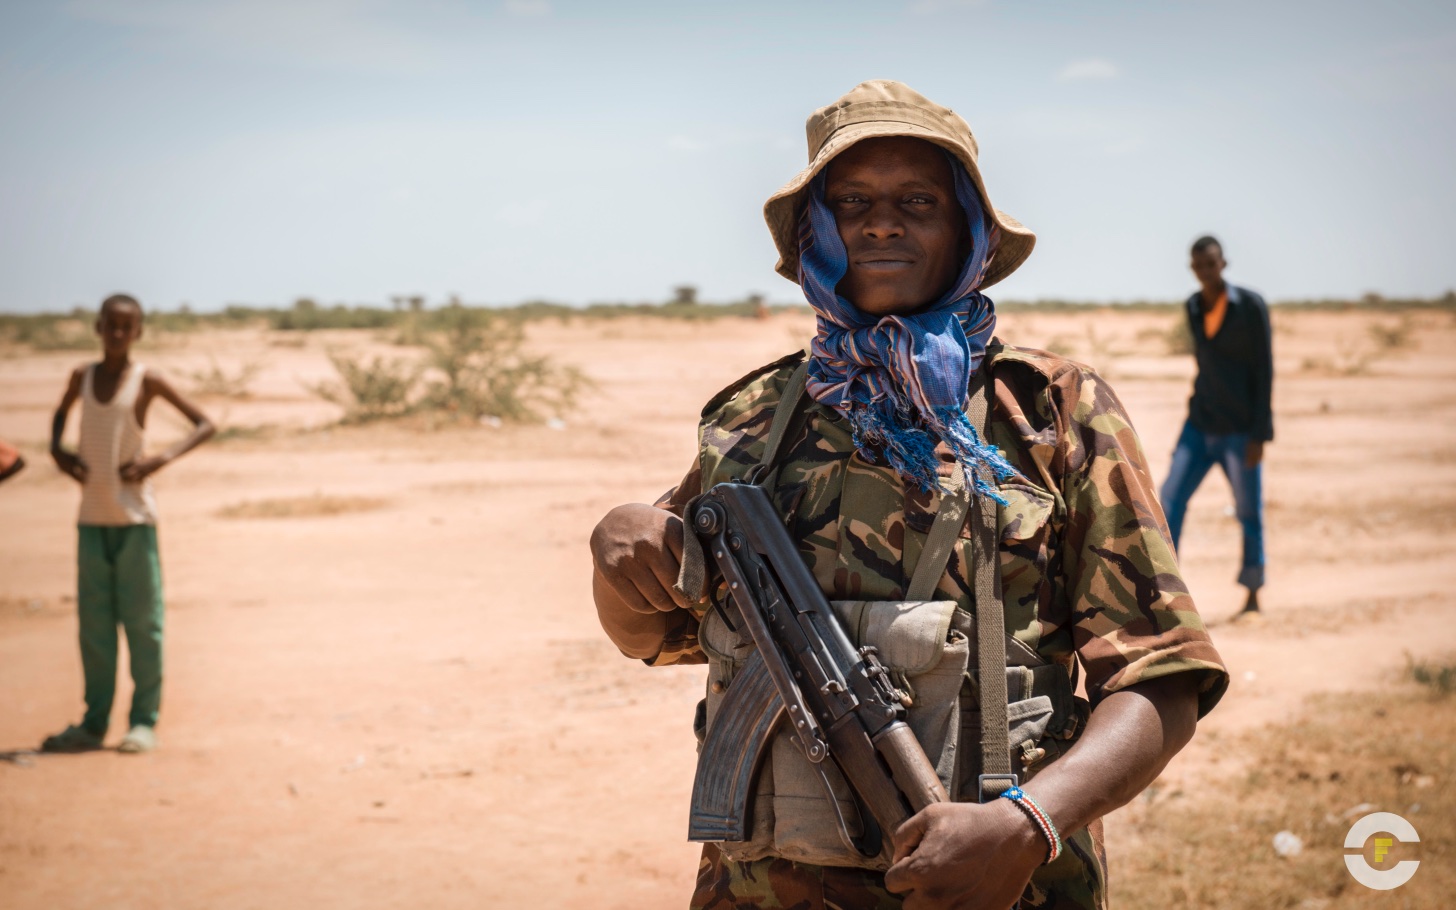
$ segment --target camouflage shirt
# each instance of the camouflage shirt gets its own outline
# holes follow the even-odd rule
[[[1080,663],[1090,702],[1143,681],[1179,673],[1197,673],[1200,717],[1213,707],[1227,687],[1228,676],[1179,573],[1174,550],[1138,438],[1127,415],[1109,385],[1091,369],[1044,352],[993,344],[986,355],[995,386],[989,436],[1016,470],[999,488],[1008,505],[997,510],[1006,632],[1074,676]],[[902,600],[939,506],[940,493],[923,493],[889,468],[855,452],[848,422],[832,409],[809,401],[800,432],[785,440],[775,497],[805,560],[832,600]],[[776,406],[801,353],[762,368],[717,395],[703,410],[698,459],[682,482],[657,504],[680,515],[688,501],[717,483],[741,478],[760,461]],[[708,844],[693,906],[716,906],[721,898],[814,887],[803,865],[779,859],[734,864]],[[1074,846],[1083,870],[1043,868],[1028,891],[1028,906],[1102,906],[1105,873],[1099,836],[1079,831]],[[672,613],[661,650],[649,663],[658,666],[706,661],[696,636],[707,603]],[[969,609],[975,599],[970,526],[966,527],[934,595]],[[868,906],[898,906],[873,873],[845,869],[834,874],[851,877]],[[942,473],[953,470],[948,451],[943,453]]]
[[[1146,460],[1130,419],[1109,385],[1091,369],[1044,352],[993,344],[988,353],[995,388],[990,437],[1017,471],[999,486],[1009,505],[998,510],[1006,632],[1071,673],[1075,655],[1086,673],[1086,691],[1094,706],[1103,696],[1143,681],[1182,672],[1199,673],[1200,716],[1212,708],[1227,687],[1228,675],[1184,584]],[[786,442],[776,497],[805,558],[829,599],[902,599],[939,505],[940,494],[908,487],[890,467],[871,463],[854,450],[847,421],[825,405],[811,404],[802,432]],[[729,387],[704,408],[697,464],[658,504],[679,514],[688,500],[717,483],[740,478],[760,460],[773,411],[799,357],[795,354]],[[654,666],[704,662],[695,633],[706,604],[675,614]],[[970,530],[967,526],[935,594],[968,608],[974,599]],[[952,470],[948,453],[942,471]]]

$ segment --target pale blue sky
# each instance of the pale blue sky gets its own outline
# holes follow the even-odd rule
[[[675,283],[697,283],[706,299],[735,299],[757,290],[776,300],[799,300],[796,287],[776,276],[760,205],[804,163],[803,118],[865,78],[898,78],[966,116],[977,135],[991,198],[1039,233],[1037,252],[993,297],[1111,299],[1183,297],[1191,288],[1185,247],[1205,230],[1224,238],[1233,279],[1276,297],[1439,294],[1456,284],[1450,245],[1456,233],[1456,4],[1428,2],[1011,2],[950,0],[704,3],[400,0],[86,0],[40,3],[5,0],[0,18],[0,311],[65,309],[125,288],[157,308],[286,303],[298,295],[363,304],[405,292],[502,304],[536,297],[575,303],[664,298]]]

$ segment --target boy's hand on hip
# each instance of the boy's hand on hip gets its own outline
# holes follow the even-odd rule
[[[969,910],[1005,910],[1013,905],[1021,896],[1035,869],[1047,857],[1047,844],[1033,822],[1008,800],[998,798],[988,803],[937,803],[926,807],[902,825],[895,835],[895,861],[884,877],[887,890],[905,895],[904,910],[930,910],[934,908],[963,908]]]
[[[130,461],[122,465],[119,469],[119,474],[122,480],[128,483],[137,483],[154,473],[166,464],[167,460],[160,456],[154,456],[142,459]]]
[[[87,466],[81,458],[74,453],[60,449],[53,449],[51,453],[54,460],[61,471],[81,483],[85,482],[88,472]]]
[[[631,610],[641,613],[667,612],[686,605],[674,589],[679,569],[683,528],[681,520],[671,513],[659,508],[643,504],[626,504],[613,509],[598,523],[591,537],[591,549],[595,568],[618,596]]]

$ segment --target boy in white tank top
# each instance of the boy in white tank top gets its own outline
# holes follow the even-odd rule
[[[216,429],[206,416],[159,375],[130,359],[130,349],[142,332],[143,313],[140,304],[128,295],[114,295],[103,302],[95,325],[104,350],[101,362],[76,368],[53,419],[51,453],[60,469],[83,485],[78,524],[78,611],[86,712],[82,722],[44,740],[45,751],[83,751],[102,747],[115,694],[119,625],[125,630],[134,688],[127,733],[117,748],[123,752],[145,752],[155,748],[162,679],[163,600],[156,530],[156,508],[149,476],[212,436]],[[144,450],[144,429],[148,407],[157,396],[167,400],[194,424],[191,434],[166,450],[148,457]],[[69,452],[60,446],[69,410],[79,398],[82,402],[79,452]]]

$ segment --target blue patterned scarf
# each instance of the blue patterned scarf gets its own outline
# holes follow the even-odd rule
[[[813,398],[844,413],[850,420],[855,448],[872,461],[878,452],[897,472],[926,491],[945,488],[937,473],[936,444],[945,443],[977,490],[1001,501],[994,482],[1013,473],[997,447],[981,439],[965,414],[969,382],[981,364],[996,323],[993,301],[978,291],[998,237],[997,228],[985,215],[979,194],[959,161],[951,159],[957,198],[968,219],[972,248],[952,288],[930,307],[911,315],[877,317],[862,312],[834,290],[848,269],[848,257],[833,215],[824,200],[825,173],[813,178],[800,231],[800,282],[817,318],[817,334],[812,344],[807,389]]]

